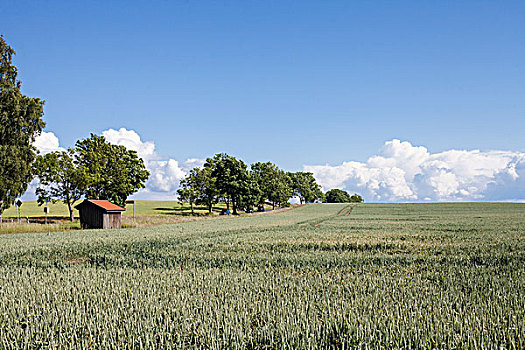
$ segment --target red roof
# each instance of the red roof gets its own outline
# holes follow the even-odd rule
[[[125,211],[126,209],[119,206],[106,200],[93,200],[87,199],[83,202],[89,202],[94,204],[108,211]]]

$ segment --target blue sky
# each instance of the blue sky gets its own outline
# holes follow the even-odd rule
[[[449,150],[468,150],[525,152],[525,1],[212,1],[113,2],[6,1],[0,2],[0,32],[17,53],[15,60],[25,94],[46,99],[46,131],[53,132],[65,147],[73,145],[76,140],[104,130],[126,128],[139,134],[142,140],[154,142],[157,154],[183,161],[189,158],[204,158],[218,152],[228,152],[251,162],[270,159],[286,170],[300,170],[306,165],[341,164],[346,161],[365,162],[393,138],[424,146],[432,155]]]

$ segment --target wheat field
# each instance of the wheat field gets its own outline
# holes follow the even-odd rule
[[[419,349],[492,349],[496,348],[523,349],[525,345],[525,204],[455,203],[451,204],[314,204],[270,215],[215,218],[154,227],[116,230],[93,230],[7,235],[0,236],[0,348],[5,349],[182,349],[365,349],[388,348]]]

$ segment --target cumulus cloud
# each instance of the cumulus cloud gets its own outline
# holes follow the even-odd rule
[[[450,150],[438,153],[430,153],[426,147],[413,145],[409,142],[395,139],[386,142],[376,155],[371,156],[366,162],[348,161],[338,165],[305,165],[303,170],[312,172],[325,191],[335,187],[362,194],[367,201],[395,202],[400,201],[457,201],[480,200],[507,201],[525,201],[525,153],[508,151]],[[121,145],[136,151],[144,161],[151,175],[144,188],[132,197],[139,199],[174,199],[181,179],[194,167],[203,167],[204,159],[191,158],[183,161],[161,156],[155,151],[155,143],[151,141],[143,141],[138,133],[133,130],[122,128],[105,130],[101,133],[110,143]],[[42,154],[65,149],[60,146],[59,140],[53,132],[43,132],[35,141],[34,145]],[[37,183],[33,182],[23,199],[33,198]]]
[[[33,144],[41,155],[57,151],[65,151],[65,149],[59,145],[59,140],[57,136],[52,132],[43,132],[38,136],[36,137]],[[35,200],[36,198],[35,192],[40,182],[35,178],[30,182],[26,191],[21,197],[22,200]]]
[[[45,154],[50,153],[56,151],[64,151],[65,149],[59,146],[59,140],[57,136],[52,132],[43,132],[39,135],[35,139],[34,145],[41,154]]]
[[[122,145],[129,149],[136,151],[139,157],[143,158],[145,160],[150,160],[158,157],[155,151],[155,147],[154,142],[143,142],[137,132],[133,130],[128,130],[124,128],[120,128],[119,130],[109,129],[102,132],[102,136],[104,136],[108,142],[114,144],[118,145]]]
[[[201,159],[191,158],[181,163],[174,159],[161,157],[155,150],[155,144],[151,141],[143,142],[137,132],[123,128],[118,129],[120,130],[109,129],[102,132],[107,141],[113,144],[122,145],[129,149],[136,151],[140,157],[144,159],[147,168],[151,174],[146,184],[146,188],[140,191],[134,197],[138,199],[173,199],[175,196],[175,192],[179,185],[181,179],[185,177],[188,171],[194,167],[203,165],[205,161]]]
[[[198,167],[198,168],[202,168],[204,166],[205,160],[205,159],[194,158],[190,158],[186,160],[181,164],[181,168],[185,171],[188,172],[192,169]]]
[[[368,201],[437,201],[486,200],[523,200],[525,196],[525,153],[508,151],[453,150],[432,154],[424,146],[414,146],[409,142],[395,139],[386,142],[377,154],[369,158],[367,162],[348,161],[338,165],[305,165],[304,170],[312,172],[324,190],[339,188],[362,193]]]

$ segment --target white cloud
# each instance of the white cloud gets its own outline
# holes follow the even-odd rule
[[[189,158],[181,164],[182,169],[187,172],[188,172],[192,169],[198,167],[198,168],[202,168],[204,166],[205,160],[206,159],[193,158]]]
[[[59,140],[57,136],[52,132],[43,132],[38,136],[36,137],[33,144],[37,149],[41,155],[57,151],[65,151],[65,149],[59,145]],[[30,182],[26,191],[21,197],[22,200],[35,200],[36,198],[35,192],[39,184],[39,180],[35,178]]]
[[[50,153],[56,151],[64,151],[65,149],[59,146],[59,140],[53,132],[42,132],[41,135],[37,136],[33,145],[34,145],[41,154],[45,154]]]
[[[385,143],[378,155],[370,157],[366,163],[351,161],[334,166],[328,165],[305,165],[304,170],[312,172],[324,190],[339,188],[362,193],[368,201],[419,201],[472,200],[519,200],[525,198],[525,153],[506,151],[493,151],[483,152],[479,151],[453,150],[432,154],[424,147],[394,139]]]
[[[178,161],[170,158],[166,159],[157,154],[155,150],[155,145],[153,141],[143,142],[136,131],[122,128],[118,130],[110,129],[101,132],[107,141],[113,144],[122,145],[129,149],[137,151],[138,155],[144,159],[147,168],[151,174],[146,184],[146,187],[133,196],[134,198],[153,199],[175,199],[176,195],[175,192],[179,185],[180,180],[185,177],[188,171],[194,167],[203,165],[205,161],[201,159],[191,158],[181,163]]]
[[[136,151],[139,157],[143,158],[145,161],[153,159],[158,157],[155,151],[155,147],[154,142],[143,142],[137,132],[133,130],[128,130],[124,128],[120,128],[119,130],[109,129],[102,132],[102,136],[104,136],[108,142],[114,144],[118,145],[122,145],[129,149]]]
[[[525,153],[509,151],[452,150],[432,154],[424,146],[414,146],[409,142],[395,139],[385,143],[376,155],[371,156],[366,162],[348,161],[338,165],[305,165],[303,170],[312,172],[325,191],[332,188],[339,188],[362,194],[367,201],[459,201],[464,200],[525,201]],[[175,199],[180,180],[194,167],[203,167],[204,159],[191,158],[183,161],[161,156],[155,151],[154,141],[142,141],[139,134],[133,130],[122,128],[118,130],[108,129],[101,133],[111,143],[121,145],[136,151],[143,160],[151,174],[145,188],[134,195],[135,199]],[[35,145],[42,154],[65,149],[60,146],[58,138],[51,132],[43,132],[35,141]],[[30,188],[23,199],[34,198],[34,189],[37,183],[31,183]]]
[[[178,161],[172,159],[159,161],[149,161],[148,164],[151,170],[150,178],[148,181],[148,188],[153,191],[158,192],[168,192],[175,191],[178,187],[180,180],[186,176],[186,172],[180,168]]]

